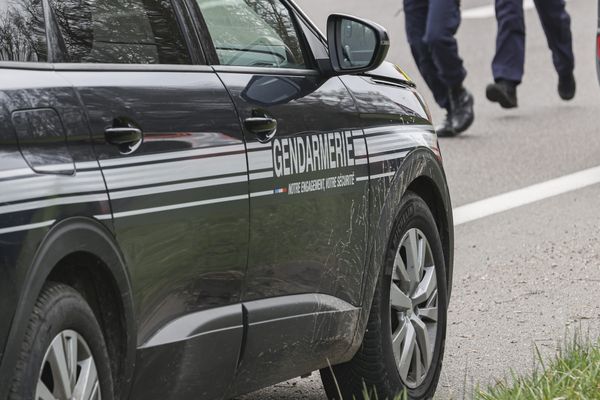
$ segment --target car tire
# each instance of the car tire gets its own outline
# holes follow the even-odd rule
[[[329,399],[349,400],[366,398],[393,399],[406,393],[410,399],[430,399],[434,395],[441,371],[445,342],[447,311],[447,294],[445,265],[441,241],[434,218],[426,203],[414,193],[408,193],[404,198],[392,231],[384,266],[381,271],[376,288],[366,331],[360,348],[352,360],[346,363],[321,370],[322,381]],[[424,267],[421,271],[413,267],[421,262],[411,262],[413,251],[409,249],[411,238],[416,238],[417,249],[425,248],[423,255]],[[405,303],[406,297],[398,296],[398,289],[406,293],[411,301],[409,310]],[[418,373],[418,360],[424,368],[428,363],[427,369]],[[411,345],[414,350],[411,357],[401,355],[410,353]],[[434,281],[436,286],[435,295],[431,290]],[[425,292],[431,292],[431,298],[423,294],[426,286]],[[418,282],[415,290],[413,280]],[[422,347],[431,351],[420,351]],[[400,340],[404,331],[404,340]]]
[[[71,287],[63,284],[49,283],[44,288],[35,305],[29,321],[21,348],[9,396],[9,400],[29,400],[41,398],[83,398],[93,400],[113,400],[114,396],[110,362],[101,329],[92,310],[80,293]]]

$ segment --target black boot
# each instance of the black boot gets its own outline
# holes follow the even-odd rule
[[[576,84],[574,75],[571,73],[564,76],[559,76],[558,91],[559,95],[562,99],[567,101],[573,99],[575,95],[576,91]]]
[[[471,126],[474,121],[474,99],[471,93],[467,91],[464,87],[460,86],[461,87],[454,88],[450,90],[450,102],[452,111],[451,116],[452,126],[455,132],[455,136],[467,130]]]
[[[504,80],[500,80],[495,83],[488,85],[486,91],[486,95],[489,101],[500,103],[501,107],[508,109],[512,108],[516,108],[518,105],[516,89],[516,83],[509,81]]]
[[[438,125],[436,128],[437,135],[440,137],[451,137],[456,135],[456,133],[453,127],[452,122],[452,113],[450,108],[448,108],[447,111],[446,116],[442,124]]]

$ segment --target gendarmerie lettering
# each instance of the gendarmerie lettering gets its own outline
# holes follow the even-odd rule
[[[289,138],[275,139],[272,146],[274,169],[276,176],[280,177],[346,167],[354,164],[354,148],[352,140],[352,132],[337,132]]]

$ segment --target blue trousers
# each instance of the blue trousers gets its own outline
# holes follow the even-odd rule
[[[421,74],[432,92],[437,103],[446,110],[449,106],[449,88],[461,86],[466,76],[466,71],[463,62],[458,53],[458,46],[455,36],[461,21],[459,0],[404,0],[404,10],[406,22],[406,32],[411,51]]]
[[[496,52],[492,65],[494,80],[508,80],[520,83],[524,74],[525,52],[525,27],[523,7],[523,0],[496,0],[495,4],[498,29],[496,48]],[[572,46],[571,22],[569,14],[565,11],[565,0],[534,0],[552,55],[553,62],[556,70],[560,76],[572,73],[574,66],[574,58]]]

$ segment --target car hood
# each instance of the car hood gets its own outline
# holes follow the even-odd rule
[[[373,78],[405,84],[414,87],[415,85],[408,75],[398,66],[388,61],[384,61],[377,69],[371,71],[364,74],[365,75]]]

